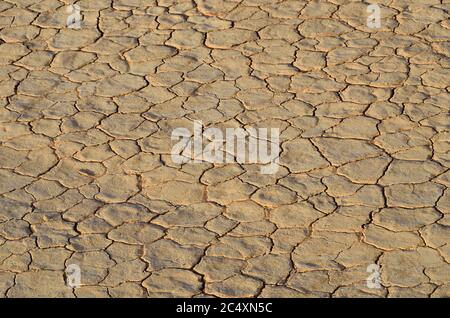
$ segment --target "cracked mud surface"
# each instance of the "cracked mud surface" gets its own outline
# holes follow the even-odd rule
[[[382,28],[366,28],[366,5],[359,1],[197,0],[116,0],[78,1],[83,18],[81,31],[66,28],[68,1],[10,0],[0,2],[0,297],[232,297],[450,297],[450,204],[449,65],[449,2],[445,0],[381,0]],[[192,120],[201,120],[206,127],[276,127],[281,129],[281,167],[275,175],[260,175],[258,165],[173,164],[170,157],[172,129],[192,125]],[[82,286],[74,289],[65,286],[64,268],[71,263],[80,265]],[[366,288],[367,265],[380,265],[382,289]]]

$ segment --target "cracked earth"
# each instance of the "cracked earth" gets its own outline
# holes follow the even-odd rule
[[[114,0],[78,1],[83,19],[81,30],[66,28],[68,0],[0,0],[0,297],[440,297],[450,297],[450,185],[449,85],[450,47],[449,0],[381,0],[381,29],[367,28],[367,2],[345,0],[313,1],[289,0]],[[274,175],[261,175],[257,164],[172,163],[170,134],[176,127],[192,127],[193,120],[201,120],[206,127],[255,127],[280,128],[281,168]],[[65,267],[76,263],[81,269],[81,287],[71,289],[65,285]],[[368,265],[380,265],[381,289],[366,287]]]

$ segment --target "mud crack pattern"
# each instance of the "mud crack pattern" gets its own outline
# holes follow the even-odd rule
[[[0,0],[0,295],[4,297],[232,297],[450,297],[450,289],[449,92],[449,2],[445,0],[381,0],[381,29],[366,28],[367,2],[344,0],[317,1],[241,0],[114,0],[78,1],[83,18],[81,30],[66,28],[68,1],[46,0]],[[201,120],[206,127],[276,127],[281,129],[281,167],[275,175],[260,175],[258,165],[173,164],[170,157],[172,129],[191,125],[193,120]],[[64,269],[70,264],[78,264],[82,271],[82,286],[73,290],[65,285]],[[365,283],[368,264],[380,265],[382,289],[368,289]]]

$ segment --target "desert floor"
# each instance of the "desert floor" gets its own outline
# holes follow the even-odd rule
[[[380,27],[368,27],[368,3],[346,0],[290,1],[268,0],[77,0],[82,18],[80,29],[70,21],[78,9],[65,0],[7,0],[0,3],[0,297],[399,297],[450,297],[450,147],[449,122],[450,45],[449,2],[445,0],[377,0],[381,10]],[[173,162],[171,133],[178,127],[193,128],[193,121],[201,121],[205,128],[279,128],[281,151],[278,170],[273,174],[262,174],[260,163]],[[67,270],[72,264],[80,269],[80,286],[66,284],[76,273]],[[368,278],[380,283],[378,287],[367,283]]]

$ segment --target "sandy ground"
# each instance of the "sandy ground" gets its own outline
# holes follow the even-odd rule
[[[368,6],[360,1],[198,0],[115,0],[77,1],[83,19],[79,28],[67,26],[69,0],[0,0],[0,297],[197,297],[206,296],[229,297],[450,297],[449,90],[450,45],[449,2],[436,0],[378,0],[381,10],[380,28],[367,27]],[[177,127],[191,127],[196,119],[206,128],[279,128],[281,151],[278,170],[273,174],[261,174],[261,164],[192,162],[178,164],[171,159],[172,133]],[[79,266],[82,284],[74,288],[66,285],[68,265]],[[368,277],[381,284],[367,284]]]

